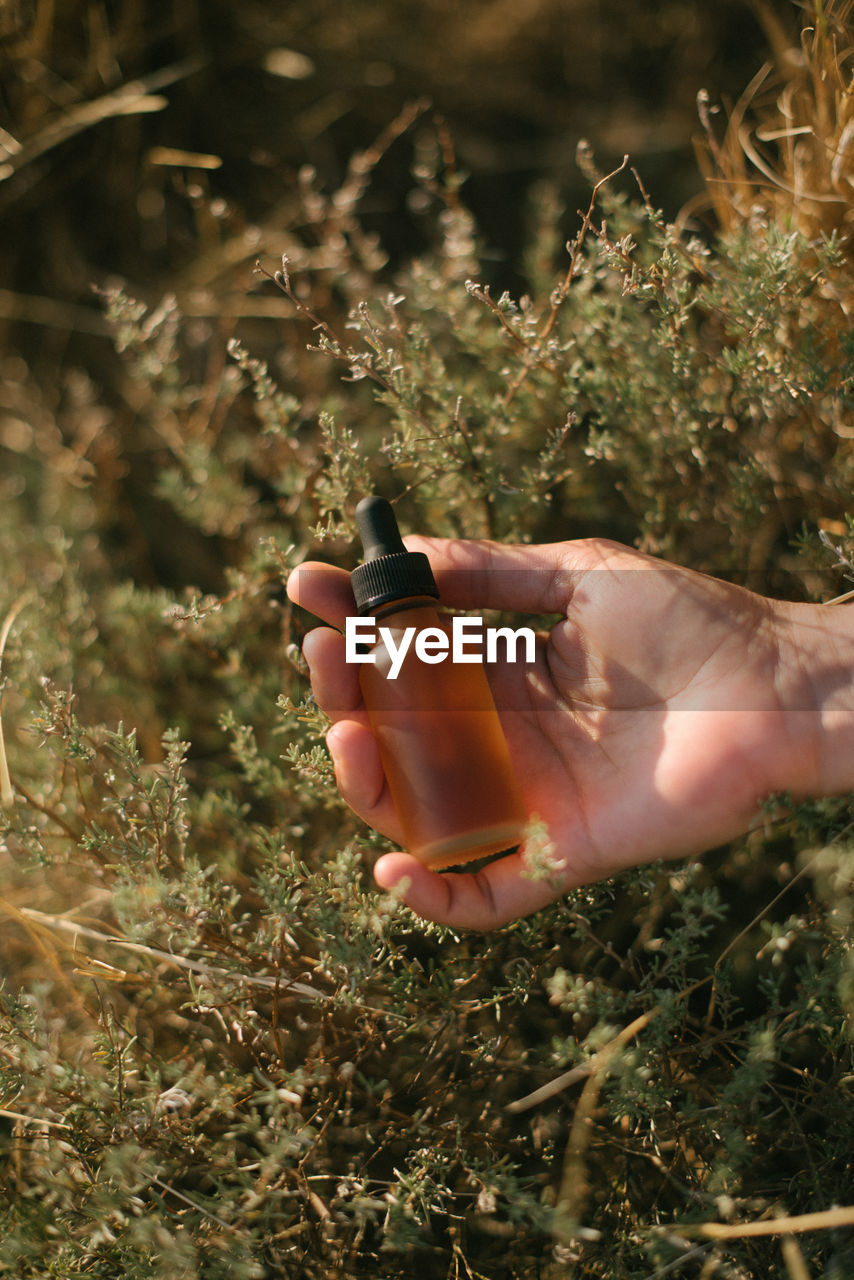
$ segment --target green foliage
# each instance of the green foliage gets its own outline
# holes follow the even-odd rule
[[[48,412],[20,362],[12,372],[37,445],[21,462],[21,486],[0,507],[9,570],[0,611],[12,618],[2,662],[2,718],[14,801],[0,816],[5,982],[0,992],[0,1275],[19,1277],[404,1277],[507,1278],[785,1275],[775,1237],[694,1242],[694,1224],[823,1210],[852,1200],[852,858],[850,811],[843,799],[768,812],[765,829],[696,865],[646,869],[574,893],[539,915],[478,938],[427,925],[372,887],[369,868],[385,841],[362,828],[339,799],[298,649],[305,621],[284,600],[283,576],[311,550],[351,565],[352,508],[368,488],[395,495],[408,530],[528,541],[603,531],[751,583],[780,582],[793,597],[842,591],[852,562],[852,456],[840,424],[852,408],[851,259],[834,238],[808,239],[766,217],[705,244],[668,223],[624,173],[596,186],[588,215],[563,249],[559,192],[540,189],[529,296],[493,295],[478,265],[478,236],[437,143],[421,139],[413,183],[437,205],[434,248],[390,274],[338,197],[306,189],[312,233],[329,250],[315,276],[286,264],[276,278],[292,349],[312,347],[310,395],[239,338],[199,347],[173,299],[149,308],[118,289],[106,297],[135,427],[89,385]],[[114,520],[115,475],[135,469],[172,534],[173,555],[158,574]],[[802,1247],[809,1265],[844,1274],[846,1238],[817,1232]],[[68,444],[83,403],[102,447],[98,467]]]

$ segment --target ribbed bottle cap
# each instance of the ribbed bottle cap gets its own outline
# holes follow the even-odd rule
[[[380,606],[409,596],[426,596],[438,598],[438,591],[427,556],[419,552],[408,552],[403,544],[392,507],[384,498],[374,495],[364,499],[357,505],[355,515],[364,551],[364,562],[351,572],[350,579],[359,614],[368,613]]]

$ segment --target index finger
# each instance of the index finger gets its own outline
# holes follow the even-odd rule
[[[424,552],[429,559],[443,604],[459,608],[489,608],[519,612],[564,614],[580,575],[587,569],[602,564],[593,543],[584,541],[529,545],[508,545],[485,540],[448,539],[413,535],[404,539],[407,550]]]
[[[485,541],[437,538],[412,535],[404,539],[407,550],[425,552],[430,562],[443,604],[459,608],[489,608],[536,613],[564,613],[580,572],[601,563],[601,556],[594,556],[590,542],[514,546]],[[287,581],[287,592],[292,601],[341,630],[356,608],[347,571],[322,562],[306,561],[292,572]]]

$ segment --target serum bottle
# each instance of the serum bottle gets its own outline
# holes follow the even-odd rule
[[[360,674],[361,691],[378,746],[388,786],[402,826],[407,851],[433,869],[459,864],[510,848],[521,840],[527,816],[486,675],[480,662],[454,663],[449,650],[442,661],[424,662],[411,641],[394,680],[389,677],[393,662],[380,628],[386,629],[399,653],[405,629],[438,631],[449,632],[437,610],[438,591],[427,557],[404,548],[392,507],[385,499],[373,495],[360,501],[355,512],[365,560],[350,574],[358,614],[375,618],[377,639],[363,656]],[[427,642],[418,648],[427,653]]]

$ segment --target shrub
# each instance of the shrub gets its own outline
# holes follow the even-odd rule
[[[592,202],[566,245],[560,191],[542,185],[530,213],[529,295],[513,298],[480,273],[477,236],[442,129],[419,133],[413,179],[434,216],[433,248],[390,273],[355,212],[373,162],[413,121],[408,113],[331,195],[304,179],[307,233],[275,280],[291,337],[274,373],[244,338],[220,342],[168,299],[151,308],[114,288],[103,299],[124,363],[123,407],[77,375],[49,402],[21,360],[7,359],[5,444],[20,464],[3,482],[2,754],[3,984],[0,994],[0,1273],[22,1277],[409,1277],[513,1277],[850,1275],[853,1196],[851,907],[854,864],[848,799],[793,806],[779,796],[750,836],[696,864],[648,867],[572,893],[549,909],[480,938],[425,924],[372,888],[368,867],[386,842],[360,825],[338,798],[298,648],[305,620],[285,602],[282,577],[310,551],[352,565],[352,508],[368,489],[392,494],[409,529],[526,541],[603,532],[795,599],[842,593],[854,553],[852,515],[849,191],[817,221],[726,162],[719,143],[712,192],[733,192],[713,239],[666,220],[627,165],[605,179],[582,149]],[[846,7],[817,12],[806,62],[814,87],[833,71],[837,154],[847,118]],[[175,554],[141,574],[132,539],[138,518],[162,521]],[[154,490],[144,518],[115,506],[131,475]],[[773,1219],[817,1212],[826,1227],[795,1238]],[[795,154],[805,116],[784,115],[782,150]]]

